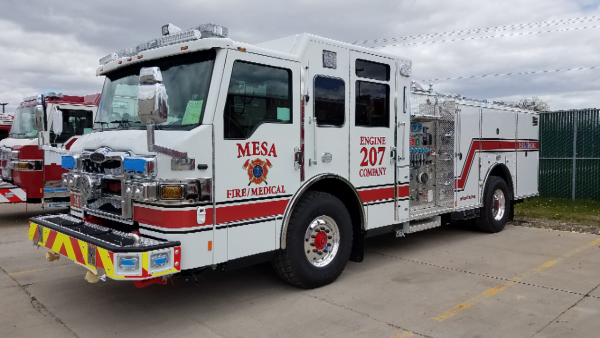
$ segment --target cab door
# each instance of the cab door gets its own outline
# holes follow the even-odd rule
[[[350,51],[350,180],[358,190],[367,211],[367,230],[395,223],[395,191],[396,163],[394,159],[396,148],[395,140],[396,124],[395,96],[396,90],[395,78],[396,64],[394,60],[357,51]]]
[[[350,128],[348,98],[350,93],[349,75],[347,65],[349,61],[349,49],[313,41],[309,45],[306,52],[303,65],[305,76],[304,82],[308,89],[308,101],[305,105],[305,171],[307,180],[317,175],[325,173],[332,173],[348,179],[349,175],[349,145],[348,141]]]
[[[300,182],[300,172],[294,163],[295,148],[300,147],[300,76],[300,63],[238,51],[228,51],[214,122],[215,201],[214,262],[217,263],[274,250],[278,247],[277,222],[281,223],[281,217],[294,191],[298,189]]]

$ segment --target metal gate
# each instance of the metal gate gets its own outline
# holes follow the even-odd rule
[[[540,195],[547,197],[600,200],[600,109],[583,109],[540,113]]]

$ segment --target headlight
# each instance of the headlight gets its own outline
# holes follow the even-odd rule
[[[168,266],[169,262],[170,262],[169,257],[169,252],[164,252],[162,253],[155,253],[151,255],[150,262],[151,268],[156,269],[164,268],[164,267]]]
[[[126,196],[129,196],[136,200],[146,201],[151,200],[155,200],[157,194],[156,190],[157,186],[155,182],[147,182],[139,183],[133,182],[135,183],[130,183],[126,184],[125,192]]]
[[[143,199],[144,196],[143,191],[143,187],[140,185],[136,186],[135,185],[133,195],[134,199]]]
[[[15,150],[11,151],[11,158],[14,159],[18,159],[19,157],[19,152],[18,150]]]
[[[133,188],[131,184],[126,184],[125,187],[125,196],[130,198],[133,197]]]
[[[138,269],[139,265],[139,259],[137,255],[135,256],[121,256],[120,255],[118,264],[121,271],[133,271]]]
[[[67,187],[70,189],[78,189],[79,187],[80,176],[78,175],[69,174],[68,179],[68,183]]]

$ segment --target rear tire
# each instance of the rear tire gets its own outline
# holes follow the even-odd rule
[[[491,233],[496,233],[502,231],[508,221],[511,208],[511,200],[508,186],[502,178],[495,176],[490,176],[487,181],[484,191],[483,202],[483,206],[480,210],[480,216],[475,219],[475,224],[480,231]]]
[[[353,239],[352,221],[344,204],[337,198],[330,194],[322,192],[308,192],[301,199],[296,206],[292,214],[286,235],[286,249],[279,252],[272,262],[274,268],[281,278],[294,285],[307,289],[320,287],[331,283],[339,277],[344,269],[350,256]]]

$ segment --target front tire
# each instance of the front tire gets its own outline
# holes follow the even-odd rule
[[[306,289],[319,287],[329,284],[336,280],[342,273],[350,256],[352,244],[353,232],[351,218],[344,204],[337,198],[330,194],[322,192],[308,192],[297,204],[292,214],[286,235],[286,249],[279,252],[273,262],[273,267],[282,278],[292,284]]]
[[[478,229],[484,232],[495,233],[502,231],[508,221],[511,208],[511,202],[509,189],[507,184],[502,178],[495,176],[490,176],[487,181],[485,186],[483,200],[484,204],[480,211],[480,216],[474,220]]]

